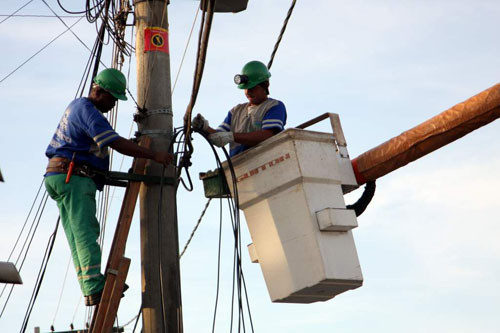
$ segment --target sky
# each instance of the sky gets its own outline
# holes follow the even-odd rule
[[[363,286],[327,301],[309,305],[271,303],[259,265],[251,263],[243,247],[243,264],[255,332],[497,332],[500,324],[499,241],[500,142],[497,138],[500,127],[498,120],[378,180],[376,195],[353,232],[364,279]],[[344,1],[298,1],[271,70],[271,97],[284,101],[288,114],[287,127],[292,127],[326,112],[339,113],[351,158],[500,82],[500,44],[498,39],[500,8],[498,1]],[[71,33],[66,33],[0,84],[0,108],[2,115],[0,138],[0,167],[6,183],[0,183],[0,261],[8,258],[42,180],[46,162],[44,152],[64,110],[74,97],[89,53]],[[267,63],[291,1],[287,0],[262,1],[250,0],[246,11],[236,14],[215,14],[203,80],[194,113],[202,113],[215,127],[231,107],[246,100],[241,90],[234,88],[233,77],[248,60],[260,60]],[[212,203],[181,263],[184,326],[187,333],[211,331],[215,297],[219,211],[218,203]],[[27,332],[38,326],[47,333],[53,323],[57,331],[68,330],[72,321],[76,328],[83,328],[86,316],[72,267],[68,271],[69,251],[63,232],[59,230],[44,282],[30,320]],[[13,17],[0,24],[0,80],[67,28],[55,18]],[[58,215],[56,204],[49,199],[22,271],[23,285],[15,287],[0,324],[2,332],[19,332],[46,245]],[[196,137],[192,171],[195,190],[178,192],[179,243],[184,246],[206,202],[198,173],[216,167],[208,146]],[[172,0],[168,8],[172,81],[177,73],[199,2]],[[140,307],[140,252],[138,207],[125,253],[132,261],[127,281],[131,288],[122,300],[118,316],[121,326],[134,317]],[[224,212],[220,301],[216,332],[229,331],[232,242],[229,216]],[[190,96],[195,61],[197,25],[173,95],[174,125],[179,127]],[[117,189],[113,194],[106,230],[104,257],[105,263],[124,190]],[[117,131],[127,138],[135,109],[131,100],[119,106]],[[73,30],[90,47],[95,39],[95,26],[82,19]],[[39,0],[35,0],[17,14],[51,15],[50,10]],[[10,14],[26,2],[3,0],[0,5],[0,15]],[[130,91],[136,96],[135,56],[130,63]],[[246,224],[242,222],[242,244],[252,243]],[[71,10],[82,10],[85,5],[62,0]],[[360,190],[345,196],[348,203],[356,201]],[[110,64],[110,46],[104,51],[103,62]],[[311,129],[330,132],[326,122]],[[55,0],[46,2],[62,16]],[[116,171],[122,160],[118,154],[114,161]],[[122,170],[127,170],[132,160],[126,158]],[[64,18],[69,25],[77,19]]]

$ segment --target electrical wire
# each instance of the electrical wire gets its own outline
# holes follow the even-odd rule
[[[17,259],[16,260],[15,265],[18,266],[19,259],[20,260],[22,256],[23,258],[19,266],[19,272],[21,272],[22,267],[23,267],[36,232],[40,223],[43,212],[49,195],[45,192],[41,200],[40,205],[35,216],[35,218],[24,243]],[[23,253],[25,247],[26,247],[26,251]]]
[[[44,182],[43,178],[42,181],[39,187],[35,197],[29,211],[24,223],[12,249],[8,257],[7,261],[10,261],[12,255],[15,250],[24,230],[34,207],[34,205],[35,205],[42,188],[44,183]],[[2,295],[3,294],[0,294],[0,298]]]
[[[175,78],[174,83],[172,90],[172,96],[173,94],[180,74],[184,61],[190,42],[194,29],[198,16],[199,12],[200,12],[198,8],[197,8],[195,16],[188,38],[179,67]]]
[[[290,18],[296,3],[296,0],[293,0],[283,24],[282,28],[277,41],[275,45],[271,55],[270,60],[267,66],[269,70],[270,69],[273,63],[274,59],[275,56],[281,41],[287,26],[288,22]]]
[[[81,17],[67,29],[59,34],[34,54],[31,56],[21,64],[0,80],[0,84],[2,83],[9,77],[20,69],[36,56],[44,50],[68,31],[77,24],[84,18],[82,17]]]
[[[72,318],[70,325],[70,329],[73,330],[74,326],[73,324],[75,320],[76,315],[80,305],[82,298],[83,298],[82,295],[80,295],[79,300],[76,307],[73,315]]]
[[[161,174],[160,188],[158,206],[157,236],[158,248],[159,277],[159,286],[161,298],[160,306],[161,304],[162,321],[162,325],[163,331],[167,330],[166,324],[167,320],[165,300],[164,301],[163,280],[163,274],[162,261],[163,263],[162,254],[161,229],[161,225],[162,225],[161,221],[163,201],[163,186],[165,170],[165,166],[163,166]]]
[[[0,17],[9,17],[7,18],[13,17],[32,18],[73,18],[73,19],[81,17],[82,16],[78,16],[58,15],[47,15],[27,14],[22,14],[14,15],[12,14],[8,15],[4,14],[0,14]]]
[[[47,194],[45,191],[42,196],[36,212],[35,214],[20,251],[15,262],[15,266],[17,267],[19,272],[21,272],[25,259],[28,253],[35,233],[38,227],[43,209],[47,200]],[[4,304],[0,313],[0,318],[2,317],[5,310],[7,306],[15,286],[16,285],[12,284]],[[23,226],[15,245],[11,253],[12,256],[17,246],[18,242],[22,235],[25,228],[25,226]],[[35,205],[39,195],[40,189],[39,189],[29,213],[26,222],[31,214],[33,206]],[[22,265],[18,265],[20,259],[23,255],[25,250],[24,258],[21,264]],[[5,284],[0,296],[3,294],[7,286]]]
[[[29,0],[29,1],[18,9],[1,21],[0,20],[0,24],[1,24],[6,21],[10,18],[12,17],[18,12],[28,5],[35,0]]]
[[[33,292],[24,319],[20,332],[23,333],[25,332],[35,303],[39,293],[40,289],[46,270],[53,248],[55,241],[60,220],[60,217],[58,217],[54,230],[49,239],[47,246],[37,278]]]
[[[59,221],[59,218],[54,232],[49,240],[49,244],[47,248],[46,253],[42,262],[42,266],[38,276],[36,284],[21,328],[21,331],[24,332],[38,295],[43,279],[52,250]],[[38,222],[32,224],[28,233],[28,236],[24,244],[16,263],[16,266],[27,243],[28,245],[19,269],[20,272],[27,255],[35,233],[40,221],[43,210],[49,196],[45,193],[42,199],[34,220],[36,221],[38,215]],[[101,216],[104,220],[107,215],[107,200],[104,200],[101,204]],[[96,65],[100,60],[100,56],[91,51],[90,60],[96,58]],[[11,295],[13,287],[10,292],[0,315],[0,318],[3,314]],[[65,32],[69,30],[71,31],[71,27],[80,21],[84,17],[82,17],[70,27],[65,24],[63,20],[59,18],[67,28]],[[56,309],[56,313],[54,317],[54,322],[57,315],[63,291],[61,291],[59,302]],[[42,0],[47,7],[57,16],[57,15],[47,3],[43,0]],[[90,62],[87,65],[86,72],[90,73]],[[81,43],[85,45],[73,31],[72,32]],[[36,198],[28,216],[29,217],[36,201]],[[41,184],[36,197],[37,199],[42,185]],[[67,277],[68,268],[67,268],[65,276],[65,282]],[[26,225],[26,221],[23,227],[23,231]],[[18,242],[20,238],[17,239],[16,246]],[[116,121],[116,113],[114,117]],[[28,238],[30,239],[28,244]],[[109,196],[109,191],[107,193]],[[84,76],[88,76],[88,74]],[[75,314],[76,316],[76,309]]]
[[[129,325],[135,321],[137,321],[135,320],[139,317],[140,313],[139,313],[127,322],[120,327],[123,328]]]
[[[135,333],[135,331],[137,327],[139,319],[142,313],[142,304],[141,302],[141,306],[137,315],[135,318],[135,322],[134,327],[132,333]]]
[[[44,276],[50,254],[52,250],[53,244],[54,239],[55,241],[55,236],[57,232],[57,223],[56,228],[53,235],[52,242],[48,251],[49,251],[44,258],[44,260],[42,263],[43,271],[40,272],[37,281],[34,292],[26,313],[22,328],[20,329],[24,332],[32,310],[34,305],[43,280],[43,276]],[[37,215],[40,212],[39,218],[35,228],[32,234],[26,253],[20,267],[23,265],[27,255],[28,250],[39,222],[40,221],[41,213],[42,212],[48,197],[49,196],[45,196],[45,201],[42,197],[43,206],[41,210],[38,210]],[[104,200],[101,204],[102,211],[101,212],[101,216],[104,220],[107,215],[107,200]],[[96,65],[100,60],[100,55],[97,55],[92,52],[91,53],[90,59],[95,58],[96,60]],[[47,7],[57,16],[57,15],[44,0],[42,0]],[[71,27],[68,27],[64,22],[64,21],[59,18],[62,22],[67,28],[67,30],[71,30]],[[85,45],[81,39],[79,39],[77,35],[72,31],[75,36],[81,43]],[[9,292],[9,297],[2,311],[2,315],[9,298],[12,292],[12,288],[10,294]],[[90,65],[89,67],[90,61],[87,67],[86,72],[90,73]],[[54,322],[59,308],[59,304],[58,304],[55,317],[54,318]],[[33,228],[33,224],[28,234],[28,236]],[[116,113],[114,117],[116,121]],[[109,195],[109,191],[105,194]],[[60,298],[61,300],[62,294],[62,290]],[[67,275],[68,268],[66,271],[66,275]],[[91,50],[88,47],[86,48]],[[79,22],[77,21],[75,24]],[[36,214],[35,219],[36,221]],[[23,247],[24,250],[24,244]],[[75,312],[76,315],[76,309]],[[30,212],[31,214],[31,209]],[[22,254],[22,249],[21,252]],[[66,281],[66,276],[65,278]],[[60,299],[59,302],[60,304]]]
[[[219,200],[220,204],[220,208],[219,229],[218,241],[217,264],[217,268],[216,289],[216,295],[214,309],[212,328],[212,333],[216,332],[215,331],[217,312],[219,296],[220,286],[220,277],[221,259],[221,255],[222,233],[222,198]]]
[[[91,50],[82,40],[64,21],[49,5],[45,0],[42,0],[42,1],[48,8],[62,23],[77,39],[88,51],[92,51]]]
[[[233,317],[234,311],[235,299],[238,310],[237,328],[239,333],[242,329],[243,333],[247,330],[245,319],[245,311],[246,309],[249,320],[251,332],[254,331],[249,299],[242,267],[241,254],[241,235],[237,181],[233,166],[229,155],[225,149],[222,149],[227,161],[227,166],[231,176],[229,179],[232,185],[232,198],[228,198],[227,202],[230,214],[229,214],[233,231],[234,242],[233,265],[233,282],[231,308],[231,316],[230,329],[231,333],[236,322]],[[220,244],[221,240],[219,238],[218,264],[216,299],[212,329],[213,333],[215,330],[216,321],[218,306],[220,270]],[[209,144],[214,154],[218,168],[222,168],[222,163],[215,148],[208,139],[208,135],[205,133],[197,132],[202,135]],[[221,238],[221,229],[218,236]],[[222,219],[222,210],[220,215]],[[244,303],[247,305],[245,309]]]
[[[69,269],[71,262],[71,256],[69,256],[68,259],[67,267],[65,273],[58,301],[52,323],[52,326],[54,326],[56,319],[60,306],[66,283]]]
[[[70,11],[65,8],[61,3],[60,0],[57,0],[57,1],[59,5],[62,10],[69,14],[87,14],[87,9],[83,11]],[[87,2],[86,5],[87,6]]]
[[[212,199],[210,198],[209,198],[197,222],[197,223],[194,228],[181,253],[179,257],[179,259],[182,258],[183,255],[187,249],[194,236],[194,235],[198,228],[205,214]]]
[[[190,139],[191,126],[192,112],[196,102],[202,79],[205,63],[208,46],[215,5],[215,0],[200,0],[200,8],[206,8],[207,10],[203,12],[201,25],[198,42],[198,47],[196,64],[191,97],[184,116],[185,124],[184,130],[187,138],[186,142],[192,154],[193,148]]]

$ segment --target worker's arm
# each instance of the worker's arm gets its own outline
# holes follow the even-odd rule
[[[154,151],[148,148],[142,147],[133,142],[122,137],[118,138],[108,145],[113,149],[125,155],[134,157],[151,159],[166,166],[168,166],[173,161],[173,156],[167,152],[160,152]]]
[[[211,134],[216,132],[217,131],[209,126],[206,130],[207,133],[208,131],[208,134]]]
[[[275,131],[271,129],[265,129],[267,130],[262,130],[246,133],[233,133],[234,139],[235,142],[251,147],[256,145],[265,140],[269,138],[275,134]]]
[[[217,131],[209,135],[209,139],[211,143],[219,147],[224,147],[226,144],[235,142],[251,147],[256,145],[265,140],[269,138],[279,131],[278,129],[267,129],[246,133],[235,133],[228,131]]]

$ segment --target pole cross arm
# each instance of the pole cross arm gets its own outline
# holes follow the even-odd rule
[[[156,184],[171,185],[175,185],[175,179],[172,177],[167,177],[155,176],[141,174],[137,174],[130,172],[126,173],[126,172],[109,171],[103,174],[105,180],[105,184],[113,186],[126,187],[129,181],[143,182],[147,184]]]

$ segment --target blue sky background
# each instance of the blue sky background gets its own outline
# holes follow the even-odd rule
[[[360,219],[354,235],[364,278],[364,286],[327,302],[305,305],[271,304],[259,266],[251,263],[244,248],[243,257],[255,332],[497,332],[499,325],[500,226],[498,193],[500,161],[499,122],[495,122],[379,180],[375,199]],[[500,74],[500,4],[496,1],[298,1],[271,71],[271,96],[286,103],[289,128],[325,112],[339,113],[352,158],[499,82]],[[46,162],[44,151],[66,106],[74,98],[89,52],[68,32],[0,85],[0,109],[2,115],[0,137],[0,166],[6,182],[0,184],[0,260],[7,260],[42,178]],[[244,101],[243,92],[235,88],[232,78],[247,61],[257,59],[267,62],[290,4],[289,0],[260,1],[250,0],[247,11],[237,14],[215,14],[204,77],[195,109],[217,126],[231,106]],[[215,292],[219,206],[213,203],[181,264],[185,332],[205,332],[211,329]],[[80,294],[72,267],[63,283],[70,252],[61,228],[28,331],[39,325],[45,333],[54,322],[56,330],[67,330],[75,313],[75,328],[83,328],[86,310],[78,301]],[[56,18],[12,18],[0,24],[0,80],[66,28]],[[57,218],[57,206],[50,200],[21,274],[26,284],[15,288],[8,307],[0,321],[1,332],[19,331],[45,246]],[[192,172],[196,189],[190,193],[180,190],[178,200],[180,245],[184,245],[206,201],[196,174],[216,167],[207,145],[196,138]],[[199,2],[172,0],[169,9],[172,80],[177,72]],[[126,253],[133,260],[127,282],[131,287],[119,308],[120,325],[134,317],[140,306],[140,263],[137,209]],[[232,246],[230,222],[225,213],[223,235],[223,263],[217,332],[228,332]],[[174,124],[179,127],[189,99],[194,68],[197,27],[173,96]],[[135,110],[132,102],[120,104],[117,131],[127,137]],[[107,229],[105,259],[114,230],[123,191],[115,190]],[[91,47],[95,37],[95,26],[83,19],[73,30]],[[35,0],[18,14],[51,14],[40,0]],[[0,14],[10,14],[25,2],[5,0],[0,4]],[[131,61],[130,89],[135,96],[135,59]],[[62,1],[73,10],[83,9],[84,3]],[[243,245],[252,242],[243,222]],[[65,285],[60,308],[55,317],[61,286]],[[329,131],[327,122],[313,128],[322,131]],[[354,202],[359,194],[355,191],[345,201]],[[110,46],[102,59],[110,64]],[[56,0],[47,1],[60,15]],[[117,155],[114,164],[117,169],[122,157]],[[130,165],[130,159],[125,159],[124,170]]]

